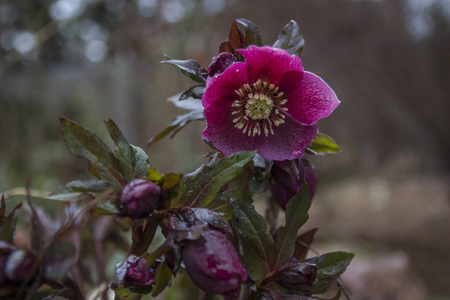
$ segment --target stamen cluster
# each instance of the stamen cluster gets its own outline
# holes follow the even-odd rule
[[[283,99],[284,93],[279,91],[279,88],[273,85],[259,79],[251,86],[246,83],[239,90],[235,90],[235,93],[240,97],[231,106],[236,109],[231,114],[237,116],[233,119],[234,127],[240,129],[245,134],[247,133],[249,137],[258,135],[259,137],[263,131],[266,137],[274,134],[272,125],[278,126],[284,123],[285,115],[281,112],[289,110],[285,107],[281,107],[287,103],[287,99]]]

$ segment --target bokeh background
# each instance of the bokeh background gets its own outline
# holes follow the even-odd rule
[[[177,59],[196,58],[204,68],[217,53],[219,43],[227,38],[232,19],[246,18],[259,25],[265,44],[272,44],[283,26],[292,19],[298,21],[306,42],[302,58],[306,70],[317,72],[334,88],[342,103],[330,117],[319,122],[320,130],[334,137],[344,151],[338,154],[313,158],[319,177],[318,193],[311,209],[310,227],[319,227],[316,246],[318,251],[349,250],[357,255],[343,280],[353,292],[353,299],[450,299],[450,0],[245,0],[1,0],[0,8],[0,192],[7,192],[15,187],[24,186],[27,178],[31,178],[31,188],[48,191],[75,179],[89,179],[84,161],[71,157],[60,137],[58,117],[63,116],[84,125],[106,139],[107,135],[102,119],[113,118],[132,144],[145,148],[148,139],[163,129],[180,111],[165,100],[191,86],[192,82],[172,66],[160,64],[164,54]],[[197,122],[189,125],[172,140],[166,139],[146,150],[153,165],[162,172],[189,172],[206,160],[200,156],[209,150],[199,137],[204,124]]]

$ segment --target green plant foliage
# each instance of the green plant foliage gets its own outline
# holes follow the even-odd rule
[[[336,153],[341,151],[341,149],[340,148],[332,138],[327,135],[320,133],[318,133],[316,137],[313,141],[311,146],[307,148],[307,149],[309,153],[319,155],[317,154]]]
[[[23,204],[18,204],[6,217],[6,205],[4,196],[2,195],[1,201],[0,214],[0,239],[9,243],[12,243],[14,239],[18,215]]]
[[[250,162],[251,162],[256,152],[241,152],[229,156],[222,159],[214,165],[203,165],[195,171],[191,173],[182,176],[177,184],[170,190],[171,208],[185,207],[205,207],[212,201],[219,190],[227,183],[240,173],[245,165]]]
[[[171,59],[163,61],[160,63],[165,63],[173,65],[179,68],[184,75],[199,83],[205,84],[204,83],[206,82],[206,78],[203,74],[199,63],[196,61],[192,59],[184,60],[176,60]]]
[[[276,237],[276,242],[277,254],[275,260],[275,266],[279,267],[286,263],[293,256],[295,248],[295,242],[297,237],[297,233],[300,228],[309,219],[308,211],[311,205],[311,199],[308,185],[305,183],[296,196],[293,197],[288,203],[286,209],[286,214],[285,216],[286,222],[285,226],[280,228]]]
[[[244,260],[250,278],[256,282],[262,281],[270,271],[271,265],[275,252],[275,243],[272,237],[267,231],[267,226],[264,218],[255,211],[254,207],[249,201],[238,199],[232,202],[233,216],[232,222],[233,227],[239,238],[240,243],[244,253]]]
[[[291,20],[282,30],[279,34],[277,39],[273,45],[273,47],[281,48],[287,50],[291,54],[298,55],[296,56],[301,56],[305,42],[298,25],[294,20]]]

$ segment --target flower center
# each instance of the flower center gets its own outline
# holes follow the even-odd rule
[[[251,86],[248,84],[244,84],[243,87],[234,92],[240,97],[232,105],[235,109],[232,114],[237,116],[233,120],[234,126],[249,136],[261,135],[263,131],[267,138],[270,134],[274,135],[273,126],[278,126],[284,123],[285,116],[279,110],[287,111],[287,107],[281,107],[287,103],[287,99],[282,98],[284,92],[278,92],[279,88],[262,80],[258,80]]]

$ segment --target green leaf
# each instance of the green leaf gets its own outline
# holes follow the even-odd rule
[[[128,182],[136,178],[145,177],[148,170],[152,167],[148,161],[148,157],[146,153],[140,148],[129,144],[125,137],[116,124],[110,118],[104,122],[112,139],[117,148],[115,154],[119,162],[120,166],[121,172],[125,180]]]
[[[170,59],[172,60],[166,60],[161,62],[161,63],[165,63],[173,65],[178,67],[184,75],[190,78],[199,83],[206,83],[206,78],[202,75],[200,66],[198,62],[192,59],[184,60],[174,60]]]
[[[113,120],[109,119],[104,122],[112,139],[117,148],[115,153],[120,165],[122,175],[127,182],[131,181],[134,177],[134,173],[135,157],[133,149],[126,139],[122,132],[114,122]]]
[[[297,233],[301,226],[305,224],[309,217],[308,212],[311,205],[311,199],[308,185],[305,183],[298,193],[287,204],[285,217],[286,221],[285,226],[279,229],[276,238],[276,243],[277,253],[274,266],[278,269],[278,267],[282,266],[291,259],[294,253],[295,243],[297,237]]]
[[[156,280],[154,288],[152,292],[152,296],[155,297],[161,293],[164,290],[171,280],[172,274],[171,270],[167,263],[167,261],[162,262],[157,268],[156,273]]]
[[[105,180],[114,185],[116,188],[121,189],[126,183],[120,171],[121,169],[119,161],[105,143],[96,135],[87,129],[74,122],[64,118],[60,118],[60,123],[62,130],[64,141],[72,154],[76,157],[83,158],[87,160],[89,164],[89,172],[98,179]]]
[[[148,156],[143,149],[140,148],[133,145],[131,145],[134,151],[135,160],[134,173],[134,178],[144,178],[146,177],[148,172],[151,168],[152,167],[149,161]]]
[[[336,277],[342,274],[350,263],[354,256],[354,254],[340,251],[336,252],[329,253],[315,257],[305,260],[306,262],[310,262],[317,265],[318,270],[317,271],[317,279],[325,279],[331,277]]]
[[[179,98],[179,101],[194,100],[201,100],[203,95],[205,91],[205,86],[203,85],[196,85],[183,92]],[[183,107],[183,102],[182,102],[179,104],[181,108],[188,109]],[[199,104],[201,105],[201,101]]]
[[[246,19],[236,19],[236,22],[241,25],[245,28],[245,42],[246,46],[252,45],[263,46],[263,44],[259,28],[257,25],[250,21]]]
[[[191,173],[182,176],[176,186],[171,189],[170,197],[172,201],[171,208],[190,207],[205,207],[212,201],[219,190],[228,182],[238,175],[247,163],[251,162],[257,151],[253,152],[241,152],[225,157],[214,165],[203,165],[195,171]]]
[[[312,154],[316,154],[333,153],[340,152],[341,150],[340,148],[335,142],[332,138],[327,135],[320,133],[318,133],[316,137],[313,141],[311,146],[306,149],[313,151],[312,152]]]
[[[100,194],[112,189],[111,184],[106,181],[102,180],[96,180],[82,181],[79,180],[70,182],[63,187],[58,189],[47,197],[49,199],[75,199],[83,194],[89,194],[93,197],[96,197],[96,195]]]
[[[231,190],[227,190],[221,193],[216,194],[216,197],[205,207],[217,213],[221,214],[222,218],[227,221],[232,218],[232,213],[231,200],[236,199],[245,200],[252,204],[253,200],[245,191],[238,189],[233,189]]]
[[[156,184],[160,185],[162,184],[164,180],[164,176],[157,171],[156,168],[152,167],[148,172],[147,176],[147,180],[154,181]]]
[[[253,205],[247,200],[236,199],[238,200],[233,201],[232,208],[233,214],[232,223],[233,227],[239,238],[244,254],[244,261],[250,278],[256,282],[263,280],[270,270],[270,264],[273,258],[275,251],[275,243],[271,235],[267,231],[267,225],[264,218],[256,212]]]
[[[134,293],[127,288],[123,287],[119,287],[114,290],[115,294],[114,300],[139,300],[144,296],[141,294]]]
[[[298,55],[296,56],[301,56],[305,42],[303,37],[300,32],[298,24],[292,19],[282,30],[279,35],[277,39],[273,45],[273,47],[281,48],[287,50],[291,54]]]
[[[0,213],[0,239],[9,243],[12,243],[14,239],[18,215],[22,205],[22,203],[18,204],[9,214],[8,216],[5,215],[6,209],[6,204],[4,196],[2,194]]]
[[[168,127],[154,137],[151,138],[148,142],[148,146],[150,146],[154,144],[166,136],[170,134],[170,138],[174,137],[179,131],[192,121],[199,120],[204,120],[203,111],[195,110],[194,110],[182,115],[177,116],[171,123]]]

